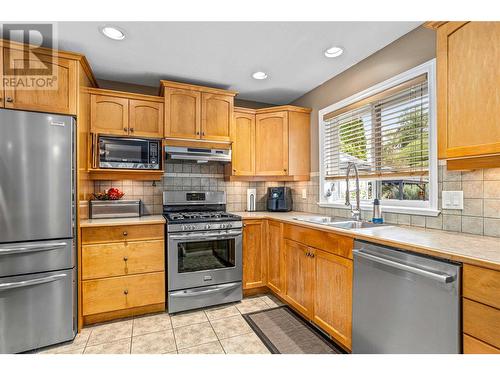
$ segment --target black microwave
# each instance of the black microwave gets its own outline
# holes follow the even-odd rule
[[[99,168],[154,170],[160,169],[161,151],[161,141],[148,139],[130,138],[103,136],[99,136],[98,143],[99,147],[98,160]]]

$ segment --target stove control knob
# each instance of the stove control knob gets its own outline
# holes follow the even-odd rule
[[[232,224],[227,224],[226,228],[227,227],[228,228],[232,228]]]
[[[211,227],[208,223],[206,226],[205,224],[205,229],[210,229]]]

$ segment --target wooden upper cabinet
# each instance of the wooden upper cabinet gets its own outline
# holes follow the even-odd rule
[[[199,139],[201,132],[201,93],[193,90],[173,88],[167,88],[165,91],[165,136],[176,138]]]
[[[267,222],[267,286],[274,292],[281,296],[284,292],[284,253],[282,237],[283,237],[283,224],[277,221],[269,220]]]
[[[91,132],[96,133],[100,133],[116,135],[128,135],[129,113],[129,100],[126,98],[103,95],[91,95]]]
[[[161,80],[161,94],[165,99],[165,137],[170,138],[195,139],[202,139],[210,141],[229,142],[234,110],[234,96],[238,93],[231,91],[183,83]]]
[[[437,28],[438,132],[439,158],[460,158],[475,157],[494,154],[500,154],[500,48],[500,22],[448,22]],[[497,160],[500,166],[500,155]]]
[[[23,50],[17,49],[3,48],[3,73],[7,75],[14,68],[13,77],[16,81],[25,77],[31,78],[35,79],[39,77],[35,70],[41,69],[52,68],[51,83],[46,78],[47,85],[27,88],[23,85],[14,86],[8,85],[4,85],[4,106],[7,108],[66,114],[76,115],[77,107],[78,72],[78,62],[75,60],[67,59],[56,55],[46,54],[38,54],[35,56],[32,52],[26,57]]]
[[[224,95],[209,93],[201,93],[201,111],[202,115],[201,126],[201,138],[204,139],[214,141],[230,141],[230,132],[233,119],[234,105],[234,99],[232,95]]]
[[[285,299],[289,304],[306,317],[311,319],[313,315],[313,300],[314,296],[313,292],[314,284],[314,264],[311,260],[311,257],[308,255],[310,251],[308,247],[295,241],[284,240],[285,264],[286,273],[285,280]]]
[[[248,289],[265,286],[266,284],[266,267],[265,236],[265,230],[264,221],[260,220],[244,220],[243,237],[243,289]]]
[[[352,285],[353,261],[321,250],[313,249],[315,269],[314,292],[314,310],[313,319],[318,325],[346,347],[351,349],[352,327]]]
[[[163,104],[158,102],[153,102],[141,100],[129,100],[129,129],[130,135],[134,135],[148,137],[159,138],[163,137]]]
[[[255,175],[255,113],[240,112],[236,110],[234,117],[232,136],[233,143],[232,150],[232,174],[238,176],[251,176]]]
[[[159,97],[145,95],[101,89],[89,89],[85,91],[91,95],[90,104],[91,120],[90,131],[96,134],[119,135],[155,138],[163,138],[163,120],[164,108],[163,99]]]
[[[265,113],[256,115],[255,149],[256,155],[256,175],[280,176],[288,174],[288,111],[280,111],[279,112]]]

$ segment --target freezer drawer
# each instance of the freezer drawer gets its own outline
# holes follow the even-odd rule
[[[76,276],[75,269],[68,269],[59,271],[4,278],[0,278],[0,353],[18,353],[74,339],[76,332]]]
[[[20,243],[0,244],[0,277],[4,277],[32,273],[52,271],[56,270],[73,268],[75,263],[75,252],[73,239],[63,239],[61,240],[37,241]]]
[[[446,354],[461,353],[461,326],[460,305],[461,265],[455,264],[361,241],[355,241],[354,259],[352,346],[353,353],[402,354]]]

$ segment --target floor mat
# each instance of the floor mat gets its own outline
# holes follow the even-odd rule
[[[342,350],[338,348],[306,321],[286,306],[281,306],[276,308],[245,314],[243,316],[247,322],[272,353],[277,354],[343,354]]]

